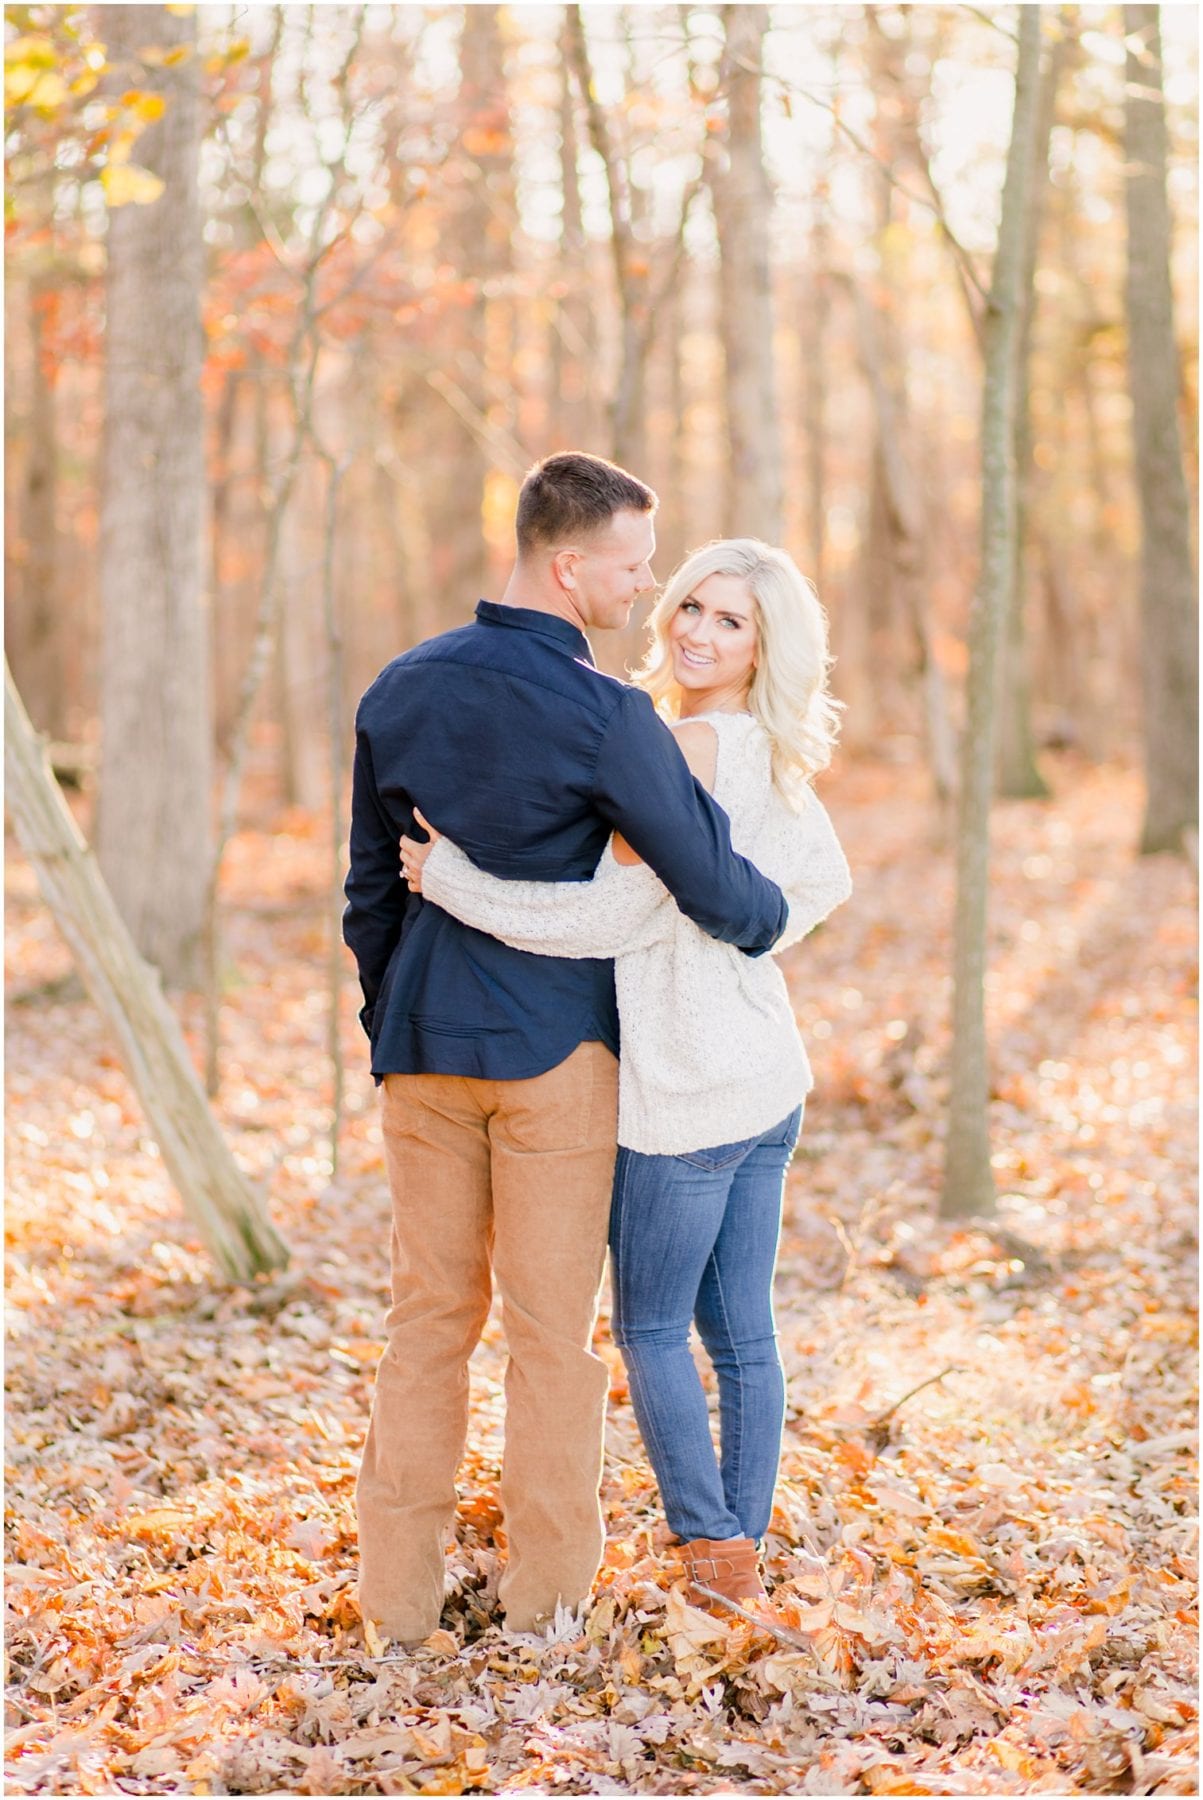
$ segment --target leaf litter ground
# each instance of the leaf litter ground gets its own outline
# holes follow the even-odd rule
[[[378,1124],[347,982],[344,1029],[351,1088],[337,1185],[328,1161],[323,828],[297,812],[235,839],[226,881],[231,960],[219,1115],[241,1161],[265,1183],[295,1256],[286,1275],[237,1289],[216,1282],[179,1210],[100,1020],[72,983],[69,962],[18,853],[8,861],[8,1792],[455,1794],[476,1792],[706,1794],[1196,1793],[1194,1433],[1195,895],[1189,871],[1173,858],[1133,859],[1140,795],[1130,772],[1061,763],[1053,804],[997,808],[989,989],[999,1218],[995,1229],[934,1224],[948,1049],[950,875],[913,770],[850,767],[829,795],[858,882],[854,901],[788,958],[787,973],[819,1081],[789,1184],[777,1294],[790,1414],[767,1563],[783,1635],[706,1620],[671,1590],[657,1500],[603,1318],[596,1342],[613,1375],[604,1490],[610,1544],[593,1615],[537,1644],[508,1637],[495,1617],[504,1344],[495,1316],[473,1361],[473,1420],[443,1628],[414,1656],[372,1654],[356,1610],[353,1487],[386,1301],[387,1213]]]

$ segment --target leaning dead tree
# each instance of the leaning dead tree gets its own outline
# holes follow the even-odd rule
[[[58,786],[5,662],[5,798],[17,836],[36,873],[43,896],[76,961],[91,996],[116,1033],[125,1066],[184,1207],[220,1268],[237,1281],[286,1264],[288,1252],[258,1197],[236,1165],[204,1095],[177,1020],[164,997],[158,974],[142,959]]]

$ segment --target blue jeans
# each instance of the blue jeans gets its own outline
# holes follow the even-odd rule
[[[784,1379],[777,1348],[771,1289],[779,1232],[785,1171],[799,1135],[802,1108],[757,1138],[677,1156],[649,1155],[619,1148],[610,1229],[614,1290],[613,1331],[627,1368],[634,1410],[661,1493],[669,1526],[680,1540],[763,1537],[771,1512],[784,1416]],[[715,1461],[705,1394],[689,1344],[690,1321],[695,1321],[718,1378],[721,1461]]]

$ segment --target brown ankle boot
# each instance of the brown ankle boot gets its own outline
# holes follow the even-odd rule
[[[735,1602],[746,1610],[753,1610],[768,1598],[760,1576],[755,1542],[747,1537],[726,1540],[699,1539],[677,1545],[687,1582],[686,1598],[690,1604],[720,1617],[732,1618],[736,1616],[716,1595]]]

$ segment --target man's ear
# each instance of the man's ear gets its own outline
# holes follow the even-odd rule
[[[552,574],[558,585],[568,591],[575,591],[577,584],[576,570],[581,558],[581,552],[575,549],[565,549],[557,552],[551,560]]]

